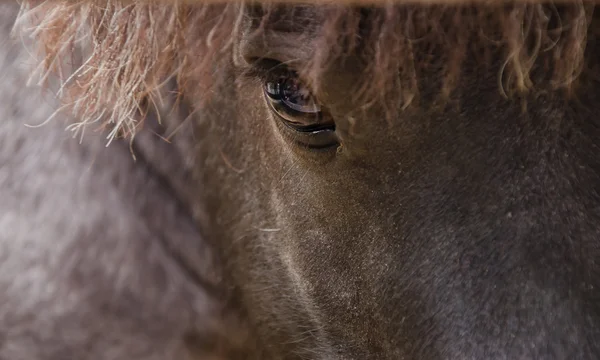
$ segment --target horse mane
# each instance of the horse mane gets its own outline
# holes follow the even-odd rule
[[[317,87],[320,74],[341,57],[360,52],[364,60],[365,81],[354,92],[366,105],[381,101],[397,104],[402,109],[418,103],[424,73],[431,70],[439,73],[438,92],[442,98],[450,98],[465,72],[499,61],[497,84],[501,95],[508,97],[538,91],[572,91],[588,67],[590,45],[598,42],[599,24],[594,19],[594,4],[580,1],[538,3],[534,2],[428,3],[397,4],[384,2],[359,8],[343,2],[322,4],[324,15],[319,26],[310,29],[318,45],[312,61],[302,71]],[[272,17],[283,17],[291,22],[303,20],[292,11],[292,4],[192,1],[165,3],[147,1],[101,0],[62,1],[50,0],[23,0],[15,31],[29,35],[41,60],[37,73],[40,84],[56,77],[59,81],[59,93],[65,105],[79,121],[71,127],[76,132],[93,123],[111,127],[109,137],[132,136],[148,112],[161,105],[161,94],[169,80],[176,80],[178,93],[185,97],[191,79],[208,98],[212,84],[217,84],[219,70],[231,55],[250,6],[261,9],[252,13],[264,26],[257,27],[264,35],[269,32],[269,22]]]

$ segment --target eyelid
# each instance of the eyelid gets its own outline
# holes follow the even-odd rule
[[[294,63],[285,63],[269,58],[255,58],[248,62],[250,67],[245,71],[244,75],[253,78],[258,78],[264,81],[275,81],[282,77],[299,77],[298,73],[294,69]],[[302,82],[306,85],[306,82]]]
[[[284,64],[292,68],[302,69],[306,63],[310,63],[313,58],[314,49],[311,42],[307,42],[305,38],[291,33],[285,33],[255,29],[254,31],[249,31],[242,36],[237,52],[242,59],[243,67],[251,66],[256,62],[262,59],[269,60]]]
[[[284,77],[295,77],[309,90],[312,95],[318,99],[318,94],[312,89],[311,82],[302,78],[294,68],[295,68],[298,62],[291,62],[285,63],[269,58],[256,58],[249,61],[250,67],[244,73],[246,77],[253,79],[257,78],[264,82],[275,82]]]

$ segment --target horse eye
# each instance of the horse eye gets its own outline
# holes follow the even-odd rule
[[[335,131],[335,124],[324,115],[320,105],[309,89],[293,74],[288,74],[273,80],[266,81],[264,85],[264,90],[266,98],[272,110],[277,114],[284,124],[296,131],[304,133],[312,133],[324,131]]]

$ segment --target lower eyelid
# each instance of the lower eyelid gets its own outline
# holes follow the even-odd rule
[[[323,130],[315,132],[308,132],[304,133],[295,130],[280,123],[279,127],[284,136],[297,145],[311,149],[322,150],[339,146],[339,142],[333,130]]]

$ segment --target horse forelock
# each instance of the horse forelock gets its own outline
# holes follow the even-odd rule
[[[589,59],[587,47],[597,41],[600,26],[593,18],[594,5],[590,3],[494,3],[462,5],[388,3],[358,7],[330,3],[313,8],[320,16],[307,16],[300,6],[266,3],[252,5],[241,2],[219,3],[194,2],[163,4],[153,2],[105,1],[80,1],[76,2],[28,0],[23,2],[17,29],[28,33],[42,55],[41,83],[51,74],[60,80],[60,93],[66,105],[81,122],[72,126],[75,131],[93,123],[111,127],[109,137],[133,135],[147,112],[160,105],[162,88],[171,79],[177,79],[179,93],[185,97],[190,79],[206,99],[211,95],[210,87],[219,81],[219,67],[230,59],[236,43],[248,28],[243,26],[251,13],[259,26],[250,29],[256,34],[266,36],[282,24],[298,32],[311,32],[315,50],[313,57],[300,71],[318,89],[321,74],[343,57],[359,53],[364,61],[363,80],[354,91],[363,104],[381,102],[393,109],[402,109],[418,103],[422,87],[421,74],[432,69],[440,74],[436,90],[440,98],[448,99],[457,87],[467,66],[484,66],[492,62],[501,62],[497,79],[499,94],[507,97],[538,91],[571,91],[576,87]]]

